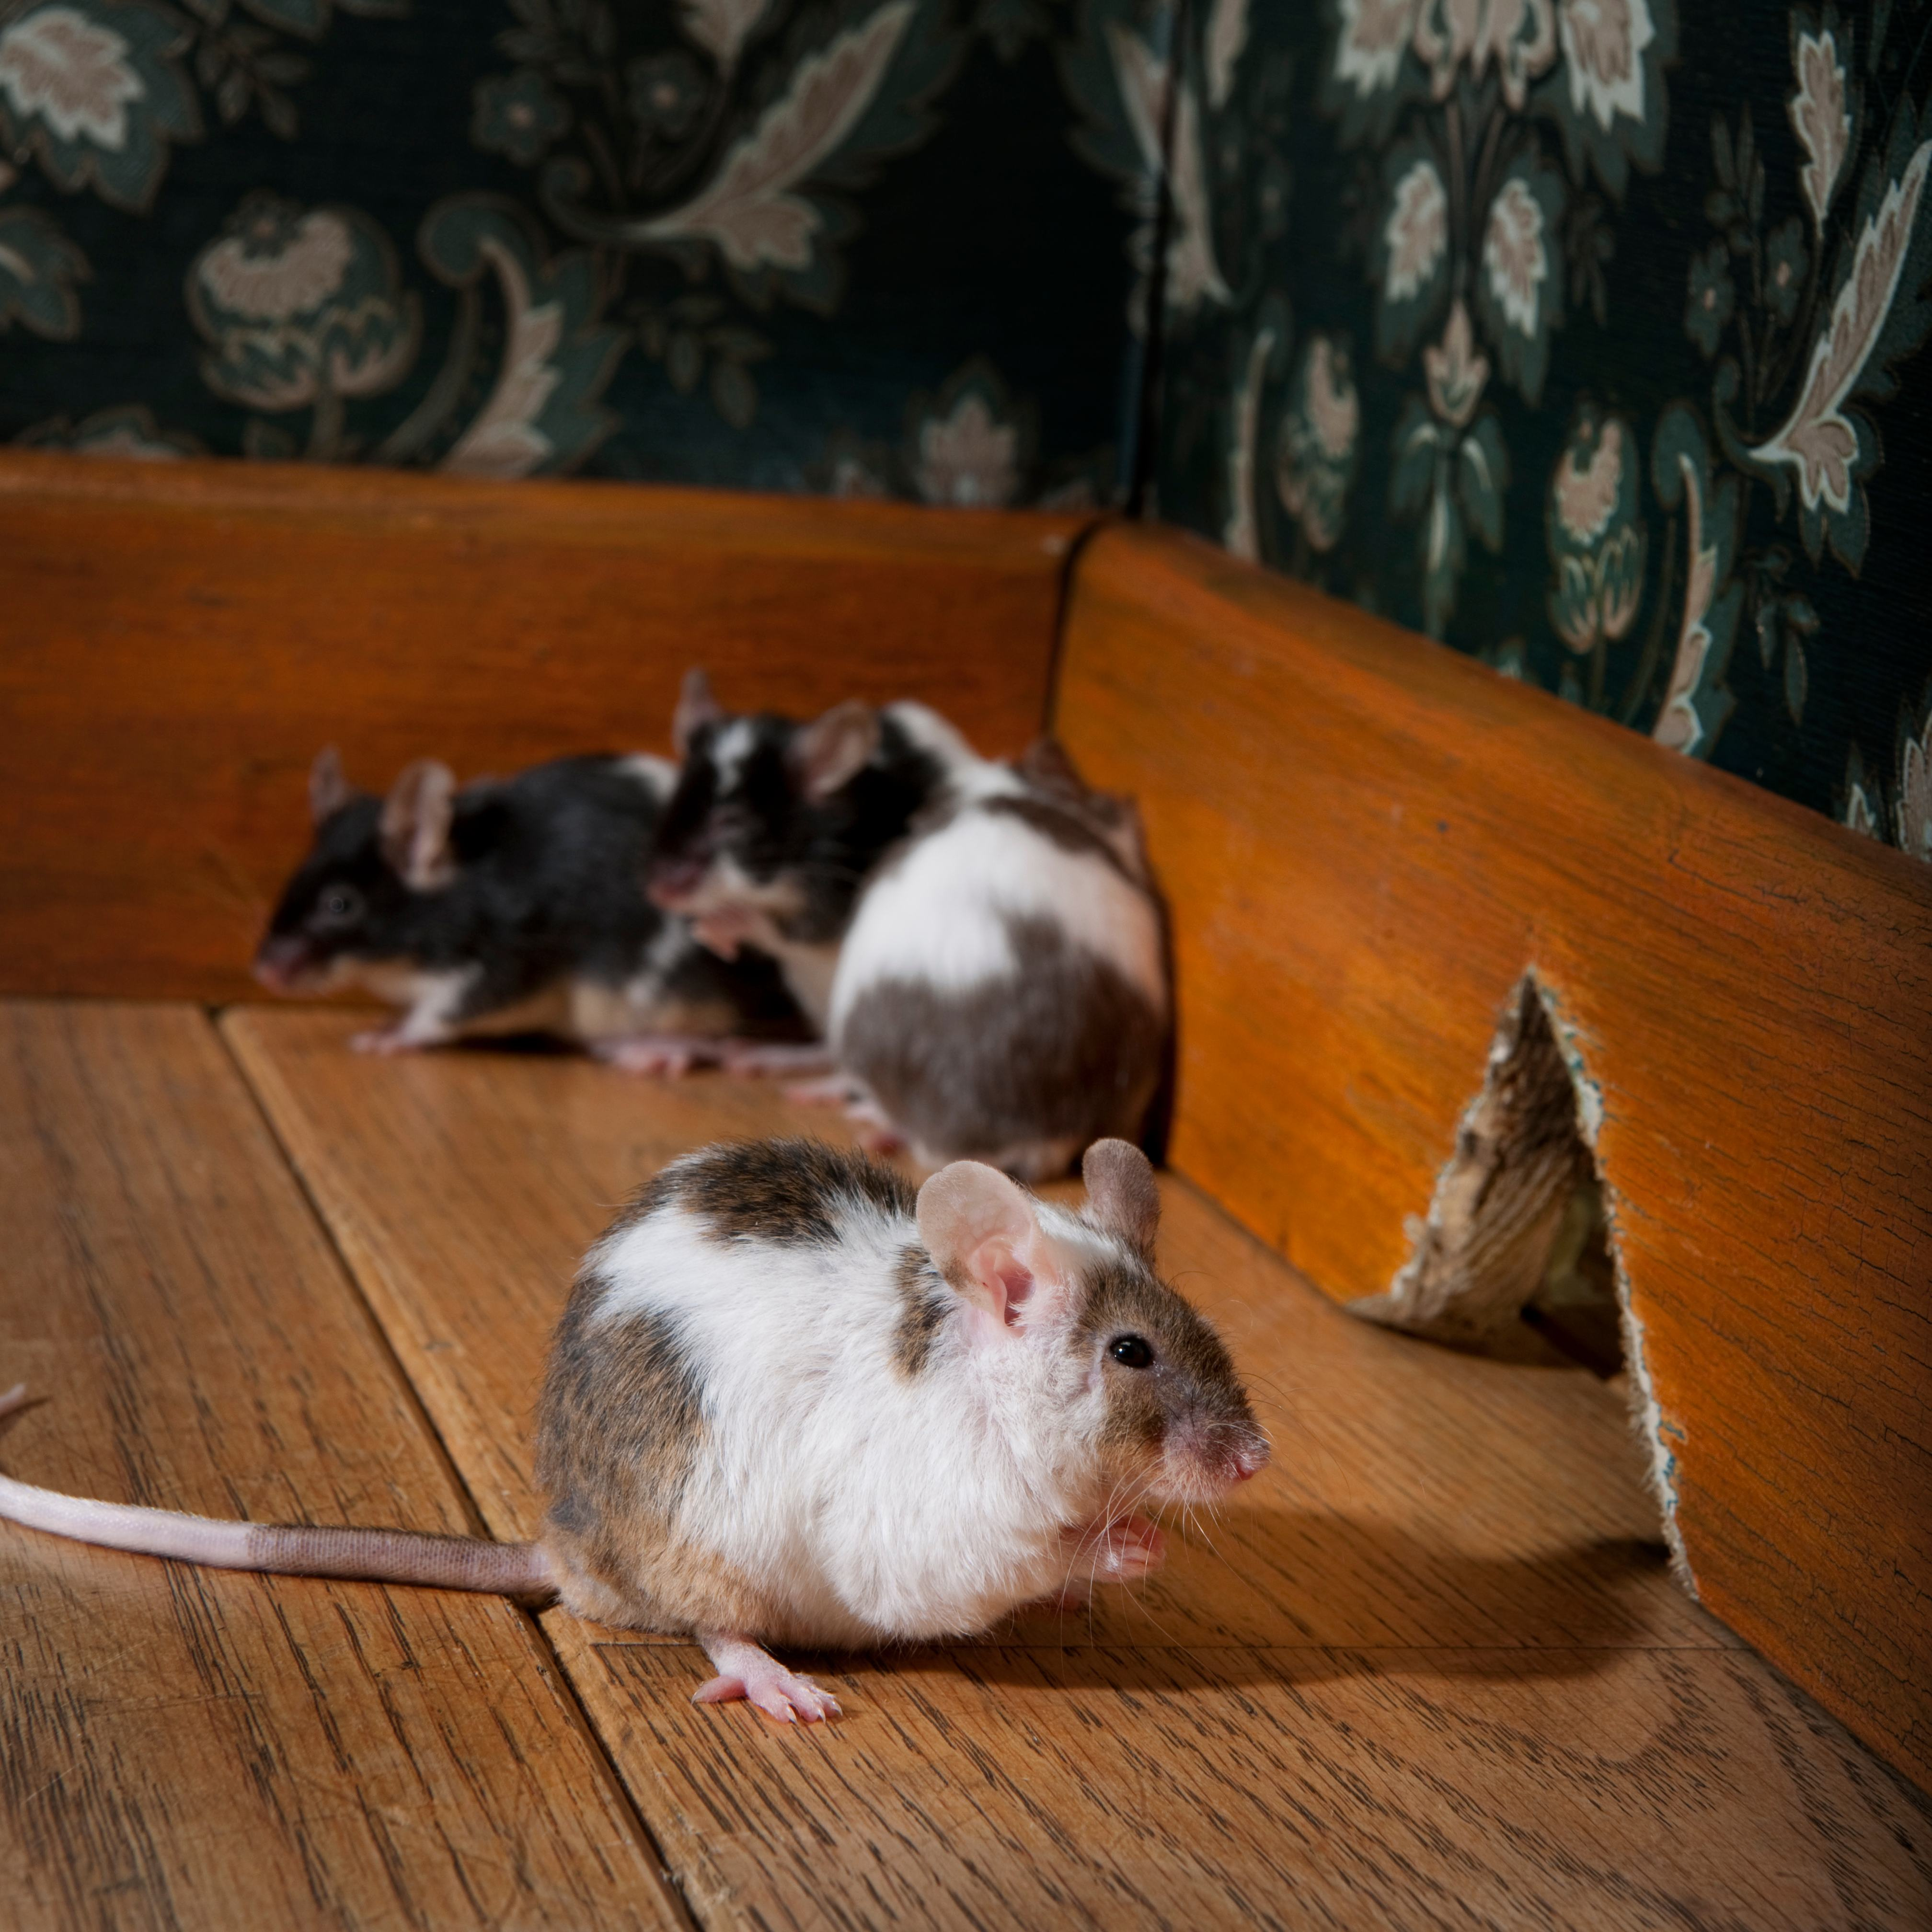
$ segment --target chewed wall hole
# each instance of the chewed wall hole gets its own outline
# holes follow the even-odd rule
[[[1409,1222],[1412,1252],[1385,1294],[1354,1301],[1352,1310],[1366,1318],[1456,1347],[1525,1361],[1566,1358],[1610,1378],[1625,1367],[1621,1307],[1603,1192],[1580,1115],[1580,1094],[1533,974],[1526,973],[1511,995],[1491,1048],[1481,1089],[1460,1121],[1454,1153],[1440,1174],[1426,1218]]]
[[[1593,1152],[1603,1101],[1577,1051],[1567,1051],[1560,1004],[1528,970],[1510,997],[1491,1048],[1481,1088],[1460,1121],[1454,1149],[1439,1174],[1427,1216],[1408,1222],[1412,1252],[1384,1293],[1348,1304],[1360,1317],[1456,1348],[1520,1361],[1578,1362],[1606,1379],[1622,1377],[1660,1514],[1663,1536],[1678,1579],[1694,1596],[1697,1589],[1677,1520],[1678,1460],[1683,1432],[1659,1407],[1645,1357],[1645,1332],[1633,1308],[1616,1237],[1616,1205]]]

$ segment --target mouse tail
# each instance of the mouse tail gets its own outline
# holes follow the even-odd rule
[[[184,1513],[70,1496],[0,1476],[0,1519],[87,1544],[213,1567],[262,1573],[370,1580],[525,1598],[545,1597],[555,1588],[543,1546],[400,1530],[308,1525],[268,1525],[205,1518]],[[0,1396],[0,1416],[20,1405],[26,1393],[22,1388]]]

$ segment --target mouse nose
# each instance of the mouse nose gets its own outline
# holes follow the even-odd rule
[[[264,939],[253,962],[252,973],[256,981],[272,991],[287,991],[308,960],[308,946],[299,936],[285,935]]]
[[[646,892],[652,902],[665,910],[676,910],[702,884],[707,868],[703,861],[696,860],[659,860],[651,868]]]
[[[1269,1448],[1265,1439],[1256,1434],[1239,1442],[1229,1455],[1228,1466],[1232,1479],[1237,1483],[1249,1480],[1265,1466],[1269,1459]]]

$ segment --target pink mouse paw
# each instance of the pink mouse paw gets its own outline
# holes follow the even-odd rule
[[[796,1081],[787,1084],[782,1090],[786,1100],[800,1106],[848,1106],[860,1096],[860,1090],[848,1076],[835,1072],[818,1078]]]
[[[701,1639],[705,1649],[721,1672],[694,1692],[692,1702],[703,1705],[745,1700],[781,1723],[820,1722],[842,1714],[837,1698],[809,1678],[788,1670],[760,1646],[743,1638],[706,1635]]]
[[[604,1064],[627,1074],[680,1078],[709,1058],[702,1042],[673,1036],[628,1036],[592,1042],[590,1048],[593,1056]]]
[[[1099,1574],[1119,1580],[1134,1580],[1150,1574],[1166,1562],[1166,1545],[1164,1534],[1156,1524],[1136,1514],[1108,1525],[1101,1544]]]
[[[728,1073],[746,1078],[795,1078],[803,1079],[829,1072],[834,1064],[829,1051],[822,1042],[762,1042],[751,1041],[728,1044],[722,1057],[723,1066]]]
[[[352,1051],[363,1054],[386,1057],[416,1051],[423,1042],[410,1037],[399,1024],[383,1028],[368,1030],[352,1036],[348,1044]]]
[[[1166,1554],[1166,1538],[1158,1526],[1144,1516],[1132,1515],[1117,1520],[1092,1524],[1066,1532],[1066,1540],[1076,1551],[1075,1570],[1094,1581],[1130,1582],[1142,1579],[1162,1564]]]

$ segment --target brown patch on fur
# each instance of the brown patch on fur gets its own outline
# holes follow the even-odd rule
[[[901,1311],[894,1332],[894,1366],[908,1379],[915,1378],[926,1369],[939,1334],[955,1304],[926,1250],[915,1243],[904,1247],[895,1272],[895,1282],[901,1300]]]
[[[842,1204],[862,1204],[884,1215],[912,1219],[916,1208],[914,1192],[900,1174],[862,1154],[812,1139],[776,1139],[715,1148],[679,1171],[680,1198],[719,1240],[754,1239],[793,1244],[829,1243],[837,1238],[836,1213]]]
[[[908,980],[882,980],[855,1006],[836,1042],[841,1063],[872,1091],[896,1125],[937,1162],[993,1156],[1018,1144],[1067,1139],[1080,1146],[1108,1135],[1131,1139],[1138,1134],[1159,1076],[1166,1024],[1137,987],[1110,963],[1070,943],[1053,920],[1009,917],[1006,924],[1020,971],[958,993]]]
[[[986,814],[1018,819],[1056,845],[1073,854],[1099,857],[1120,875],[1138,886],[1143,882],[1124,861],[1114,844],[1092,823],[1071,808],[1036,796],[1024,794],[1000,794],[978,802],[976,808]]]
[[[674,1631],[705,1628],[756,1628],[765,1608],[756,1588],[687,1535],[680,1522],[684,1490],[706,1440],[700,1385],[671,1318],[656,1311],[605,1322],[598,1314],[607,1285],[594,1271],[580,1276],[555,1338],[542,1394],[537,1433],[536,1478],[550,1501],[544,1540],[564,1601],[581,1613],[629,1627]]]
[[[1118,840],[1124,840],[1130,853],[1130,875],[1144,885],[1148,876],[1144,830],[1137,802],[1131,795],[1102,791],[1088,785],[1061,742],[1049,734],[1034,741],[1014,763],[1014,768],[1036,794],[1052,801],[1103,838],[1111,851],[1118,852]]]
[[[683,1177],[682,1172],[663,1169],[646,1181],[635,1191],[613,1220],[603,1238],[607,1241],[618,1234],[634,1226],[679,1198]],[[577,1294],[574,1290],[571,1307],[575,1307]],[[560,1327],[557,1338],[560,1342],[563,1331]],[[565,1322],[571,1318],[567,1309]]]
[[[1086,1277],[1086,1296],[1076,1325],[1072,1346],[1083,1358],[1122,1334],[1138,1334],[1152,1346],[1155,1360],[1149,1369],[1136,1370],[1106,1360],[1107,1416],[1100,1437],[1103,1450],[1118,1456],[1158,1452],[1168,1424],[1191,1418],[1216,1429],[1256,1430],[1252,1412],[1228,1351],[1212,1327],[1183,1297],[1146,1268],[1124,1262],[1094,1269]]]

